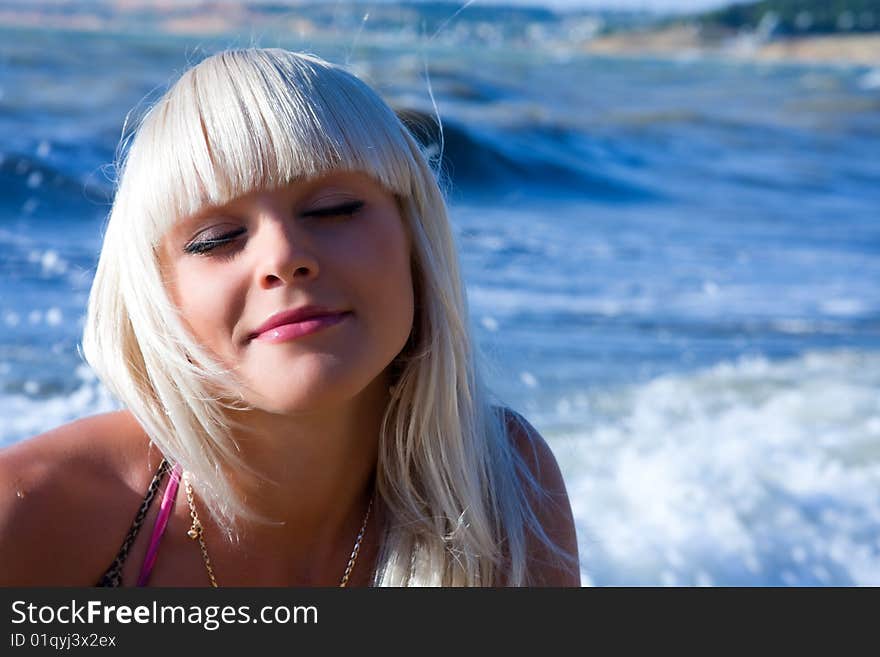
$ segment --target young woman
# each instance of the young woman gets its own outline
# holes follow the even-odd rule
[[[388,106],[361,80],[311,55],[257,49],[219,53],[189,70],[143,118],[124,160],[88,307],[82,350],[90,365],[126,409],[72,423],[0,451],[0,585],[300,586],[403,585],[470,586],[579,585],[577,546],[570,506],[556,461],[542,438],[521,416],[494,403],[481,380],[454,243],[441,191],[418,145]]]

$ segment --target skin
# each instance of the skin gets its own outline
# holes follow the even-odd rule
[[[246,524],[235,555],[217,548],[217,572],[233,573],[242,552],[260,555],[259,563],[249,568],[266,569],[266,578],[305,579],[327,571],[316,583],[337,581],[365,513],[377,449],[379,424],[389,396],[388,366],[403,348],[412,329],[414,309],[409,240],[394,197],[363,173],[338,172],[319,178],[246,195],[218,208],[211,208],[177,224],[162,242],[160,262],[169,292],[195,339],[223,364],[236,372],[243,397],[254,409],[234,416],[247,430],[234,435],[244,458],[275,484],[249,480],[232,473],[240,495],[245,496],[256,511],[277,520],[278,526]],[[343,322],[312,334],[276,344],[251,338],[256,328],[277,312],[311,304],[351,313]],[[192,253],[194,247],[230,235],[229,239],[206,252]],[[331,555],[326,564],[316,563],[316,555]]]
[[[395,198],[364,173],[336,172],[319,178],[249,194],[179,222],[161,241],[159,258],[167,289],[194,338],[224,365],[233,369],[244,400],[254,408],[233,418],[245,427],[234,436],[244,458],[267,477],[258,482],[233,473],[233,484],[255,510],[277,520],[274,525],[243,524],[240,544],[229,544],[202,505],[200,512],[211,557],[220,585],[281,586],[337,585],[370,500],[381,416],[390,396],[388,366],[404,347],[413,325],[414,303],[410,266],[411,244]],[[82,419],[0,451],[0,564],[0,585],[91,585],[111,562],[161,456],[134,418],[125,411]],[[538,510],[549,536],[576,558],[577,548],[570,507],[557,463],[543,439],[524,421],[511,429],[515,445],[550,494]],[[150,583],[156,586],[206,586],[208,582],[200,552],[186,535],[191,523],[182,485]],[[274,344],[251,339],[254,330],[275,312],[313,303],[352,313],[342,323],[294,340]],[[375,504],[350,586],[367,585],[378,553],[377,534],[386,517],[381,504]],[[535,543],[533,549],[545,585],[579,585],[577,567],[561,567]],[[126,563],[122,585],[134,585],[159,505],[154,502]],[[193,245],[227,236],[209,252],[193,253]],[[327,214],[325,209],[342,207],[345,211]]]

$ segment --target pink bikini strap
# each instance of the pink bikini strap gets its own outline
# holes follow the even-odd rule
[[[149,579],[157,557],[159,544],[166,528],[176,496],[182,472],[180,464],[175,464],[173,468],[160,505],[160,509],[151,535],[150,542],[137,582],[138,587],[146,586]]]

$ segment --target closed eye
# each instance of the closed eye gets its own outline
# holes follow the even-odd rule
[[[360,210],[364,205],[364,201],[353,201],[342,204],[324,208],[319,208],[302,212],[301,216],[306,218],[313,217],[318,218],[340,216],[351,216]]]
[[[232,241],[246,232],[243,227],[232,232],[191,242],[184,247],[184,251],[189,254],[200,255],[211,251],[218,247],[226,244]]]
[[[186,253],[194,255],[203,255],[231,242],[246,232],[244,227],[228,233],[197,240],[189,243],[183,248]],[[301,212],[301,218],[326,218],[351,216],[358,212],[366,204],[362,201],[352,201],[341,204],[323,208],[318,208]]]

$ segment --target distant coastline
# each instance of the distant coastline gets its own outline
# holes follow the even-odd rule
[[[801,63],[821,63],[880,67],[880,33],[838,34],[761,38],[751,33],[706,36],[697,24],[692,24],[614,33],[597,37],[584,43],[582,51],[593,54],[630,57],[684,58],[698,56],[716,56],[750,60]]]
[[[324,3],[284,0],[274,3],[234,2],[227,0],[179,0],[174,3],[151,3],[144,0],[32,0],[23,5],[0,2],[0,30],[17,29],[109,34],[133,34],[204,38],[232,36],[244,30],[277,40],[287,38],[310,41],[347,36],[361,45],[424,45],[429,42],[451,46],[508,46],[530,52],[545,50],[560,53],[576,52],[612,57],[685,59],[696,57],[718,57],[762,61],[856,65],[880,68],[880,0],[771,0],[735,5],[721,11],[675,18],[642,13],[612,12],[557,13],[543,8],[472,6],[459,13],[460,4],[442,1],[414,4],[406,0],[378,5],[357,0]],[[795,7],[814,7],[812,12],[791,13]]]
[[[680,58],[698,56],[726,57],[760,61],[772,61],[798,63],[820,63],[880,67],[880,0],[753,0],[729,5],[716,10],[680,18],[662,18],[646,24],[606,30],[584,45],[584,50],[591,53],[621,56]]]

